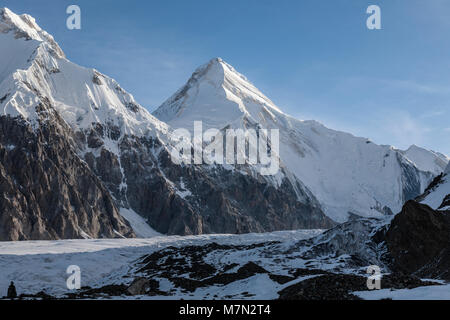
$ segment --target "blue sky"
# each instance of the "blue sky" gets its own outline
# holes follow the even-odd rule
[[[210,0],[120,1],[2,0],[0,6],[6,6],[17,13],[28,13],[35,17],[40,25],[55,37],[69,59],[83,66],[93,67],[114,78],[142,104],[152,111],[181,86],[198,66],[217,56],[221,57],[246,76],[285,112],[301,119],[315,119],[332,128],[367,137],[380,144],[391,144],[401,148],[415,144],[450,155],[450,1],[442,0],[325,0],[230,0],[226,1]],[[79,5],[82,12],[82,30],[68,30],[66,26],[66,7],[71,4]],[[367,30],[366,25],[366,8],[372,4],[380,5],[382,18],[382,30]]]

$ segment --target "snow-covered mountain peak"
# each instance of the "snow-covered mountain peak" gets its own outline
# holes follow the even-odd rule
[[[7,114],[14,117],[20,116],[34,124],[37,117],[35,108],[46,98],[68,124],[77,131],[89,128],[97,123],[118,129],[121,135],[125,134],[141,136],[160,131],[168,131],[167,125],[158,120],[134,100],[133,96],[121,88],[115,80],[104,75],[96,70],[79,66],[66,59],[63,52],[50,34],[40,28],[32,17],[28,15],[17,15],[5,7],[0,14],[0,62],[0,114]]]
[[[256,126],[266,129],[280,129],[280,162],[315,195],[329,217],[338,222],[346,221],[350,213],[362,216],[378,216],[392,212],[399,212],[405,200],[412,199],[421,193],[429,183],[434,175],[441,173],[449,161],[441,155],[414,146],[408,151],[400,151],[391,146],[378,145],[365,138],[356,137],[351,134],[330,129],[316,121],[302,121],[285,114],[241,74],[220,58],[216,58],[197,69],[187,83],[155,111],[154,115],[175,128],[186,128],[192,130],[194,121],[203,121],[203,128],[247,128]]]
[[[42,29],[38,25],[33,17],[27,14],[18,15],[13,12],[7,8],[0,8],[0,33],[6,33],[13,32],[16,39],[24,38],[26,40],[35,40],[41,42],[46,42],[51,48],[53,52],[51,52],[59,58],[64,58],[65,56],[64,52],[61,49],[52,36]]]
[[[252,91],[268,100],[256,87],[255,88],[246,77],[235,70],[235,68],[226,62],[220,57],[217,57],[212,59],[205,64],[197,68],[194,72],[191,77],[188,81],[188,83],[198,81],[209,81],[213,83],[217,86],[226,86],[230,88],[234,86],[237,87],[251,87]]]
[[[214,58],[207,63],[197,68],[185,85],[159,107],[153,114],[162,121],[168,122],[175,127],[191,128],[194,121],[202,121],[206,126],[220,128],[231,123],[239,122],[245,117],[260,122],[258,118],[263,114],[271,116],[275,113],[282,113],[280,109],[268,98],[255,87],[249,80],[221,58]]]
[[[429,150],[423,148],[413,144],[408,149],[404,151],[399,151],[408,159],[419,169],[423,171],[431,171],[433,174],[438,175],[443,172],[450,160],[447,156],[440,153]]]
[[[445,173],[450,175],[450,162],[449,162],[444,172]]]

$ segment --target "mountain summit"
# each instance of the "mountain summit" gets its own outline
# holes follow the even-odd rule
[[[72,128],[86,129],[94,122],[109,123],[119,128],[121,134],[132,134],[143,135],[160,130],[165,131],[167,126],[156,119],[144,108],[135,101],[132,95],[124,91],[115,80],[108,77],[93,69],[84,68],[69,61],[51,35],[41,29],[30,15],[16,15],[5,7],[0,13],[0,25],[2,48],[0,55],[0,61],[8,61],[0,72],[0,113],[21,116],[27,120],[32,122],[37,119],[35,108],[44,98],[49,99],[59,113]]]
[[[344,221],[352,214],[363,216],[378,216],[388,213],[400,211],[404,202],[421,194],[435,175],[443,171],[449,160],[445,156],[419,148],[411,148],[406,151],[398,150],[391,146],[378,145],[365,138],[356,137],[350,134],[329,129],[315,121],[301,121],[286,114],[235,69],[220,58],[216,58],[196,70],[186,84],[154,112],[155,116],[168,123],[171,127],[192,129],[194,121],[203,121],[203,127],[224,128],[244,128],[255,127],[280,130],[280,162],[301,181],[318,199],[328,216],[338,222]]]
[[[277,106],[254,86],[247,78],[238,72],[230,65],[220,58],[214,58],[204,65],[200,66],[192,75],[185,85],[181,88],[155,111],[154,115],[162,121],[169,122],[175,127],[192,126],[193,121],[203,121],[205,125],[210,127],[221,128],[225,125],[232,123],[243,117],[258,119],[261,113],[270,114],[274,112],[281,113]]]
[[[0,141],[0,240],[12,240],[152,236],[157,232],[165,234],[239,233],[308,228],[329,228],[335,223],[325,215],[317,199],[302,183],[283,168],[274,176],[261,176],[253,166],[245,164],[238,167],[178,165],[171,161],[170,152],[172,144],[169,126],[153,116],[114,80],[96,70],[79,66],[66,59],[62,51],[50,35],[41,29],[29,15],[15,15],[9,9],[2,9],[0,19]],[[222,61],[217,60],[204,70],[208,85],[220,89],[225,82],[231,82],[235,72]],[[203,77],[198,76],[198,83],[205,83]],[[240,78],[243,86],[246,81]]]
[[[39,42],[45,42],[52,48],[53,52],[56,56],[60,58],[64,58],[65,56],[63,52],[52,36],[45,31],[40,28],[33,17],[27,14],[17,15],[7,8],[0,8],[0,32],[5,33],[13,32],[15,39],[23,38],[26,40],[35,40]]]
[[[449,160],[426,150],[401,151],[389,146],[379,146],[366,139],[329,129],[315,121],[301,121],[287,115],[234,68],[218,57],[197,69],[187,83],[160,107],[153,116],[114,80],[94,69],[84,68],[69,61],[53,37],[39,27],[29,15],[17,15],[5,8],[0,15],[0,226],[0,239],[7,240],[149,236],[157,232],[167,234],[238,233],[310,228],[329,228],[353,215],[376,216],[398,212],[405,201],[420,194]],[[193,121],[202,120],[205,127],[280,129],[280,168],[275,176],[264,176],[250,163],[224,166],[216,163],[209,165],[173,164],[170,155],[174,145],[170,134],[175,127],[192,128]]]

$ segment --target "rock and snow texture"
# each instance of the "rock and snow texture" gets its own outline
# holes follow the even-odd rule
[[[225,245],[248,245],[270,241],[281,241],[291,244],[303,239],[309,238],[322,232],[322,230],[301,230],[297,231],[288,231],[265,234],[227,235],[219,235],[155,237],[146,239],[102,239],[80,240],[44,241],[0,242],[0,288],[6,288],[13,278],[19,293],[36,293],[42,290],[49,294],[56,295],[61,295],[67,292],[66,282],[67,278],[66,269],[71,264],[79,265],[83,273],[82,285],[96,286],[106,282],[116,283],[122,281],[122,276],[126,275],[131,265],[144,255],[170,247],[180,248],[189,245],[205,246],[210,243],[215,242]],[[273,283],[269,278],[265,283],[267,291]],[[276,298],[276,292],[270,292],[271,296],[266,298]],[[224,288],[223,295],[234,288]],[[242,257],[243,262],[251,257]],[[208,291],[213,292],[215,288],[212,288]],[[162,281],[161,286],[167,285]]]
[[[387,289],[368,291],[353,292],[354,294],[365,300],[384,300],[388,299],[395,300],[450,300],[450,283],[445,285],[427,286],[410,289],[401,289],[397,290]]]
[[[163,237],[147,226],[147,222],[163,233],[181,234],[225,232],[233,233],[260,232],[277,229],[331,227],[333,223],[323,214],[322,207],[336,220],[345,220],[348,214],[371,215],[398,211],[404,200],[417,196],[444,167],[448,157],[413,146],[405,151],[374,144],[368,140],[328,129],[315,121],[300,121],[286,115],[245,78],[220,59],[215,59],[197,70],[187,84],[157,110],[156,115],[174,127],[191,128],[194,120],[203,120],[205,127],[230,128],[264,127],[281,129],[282,179],[274,181],[258,175],[246,165],[233,170],[215,166],[176,166],[170,161],[166,137],[171,128],[151,115],[113,80],[95,70],[83,68],[70,62],[50,35],[38,27],[33,18],[2,9],[0,13],[0,233],[0,240],[80,238],[138,236],[155,238],[139,239],[9,242],[0,243],[0,287],[5,287],[13,278],[20,292],[35,293],[42,290],[55,295],[66,294],[67,265],[76,264],[82,268],[84,285],[98,286],[128,282],[145,271],[159,282],[159,291],[177,298],[249,298],[270,299],[279,297],[279,291],[305,282],[317,292],[315,278],[329,280],[321,285],[326,289],[342,276],[352,277],[357,274],[358,287],[364,287],[367,265],[378,264],[386,270],[390,267],[387,253],[397,253],[407,261],[411,253],[422,259],[426,250],[431,256],[428,264],[433,272],[438,262],[448,272],[444,259],[408,239],[412,234],[416,240],[435,238],[443,247],[449,241],[438,241],[449,232],[439,227],[450,206],[449,188],[450,164],[423,195],[423,202],[440,211],[417,210],[411,201],[392,223],[404,222],[393,226],[387,246],[383,239],[382,228],[387,228],[391,217],[380,219],[353,219],[323,233],[319,230],[304,230],[242,235],[210,235],[187,237]],[[429,294],[448,289],[444,286],[414,291]]]
[[[434,175],[438,174],[448,162],[448,157],[417,148],[410,148],[406,153],[390,146],[376,145],[367,139],[356,137],[350,134],[329,129],[315,121],[300,121],[285,114],[242,75],[219,57],[196,70],[187,83],[155,111],[154,115],[175,128],[185,128],[192,130],[194,121],[203,121],[203,128],[245,128],[259,126],[268,129],[280,128],[280,153],[281,163],[311,190],[322,205],[327,215],[337,222],[345,221],[350,213],[365,216],[378,216],[387,212],[398,212],[405,200],[413,198],[420,194],[430,182]]]
[[[436,179],[434,184],[430,185],[430,188],[420,198],[421,203],[425,204],[436,210],[450,210],[450,162],[443,174]]]
[[[137,237],[142,238],[149,238],[162,235],[160,233],[151,228],[145,219],[134,211],[135,210],[125,208],[121,208],[120,211],[121,216],[127,220],[130,224]]]
[[[5,179],[2,185],[0,206],[2,210],[0,238],[4,240],[45,239],[63,238],[133,236],[129,228],[120,216],[108,191],[77,154],[74,131],[86,130],[94,124],[101,122],[114,129],[117,136],[128,134],[154,135],[157,130],[166,130],[167,126],[156,119],[145,109],[136,104],[132,96],[127,93],[113,80],[102,75],[95,70],[80,67],[67,60],[63,52],[51,35],[41,29],[30,15],[17,15],[8,9],[0,9],[0,41],[1,47],[0,88],[1,144],[6,144],[2,151],[1,172]],[[35,186],[34,179],[40,182],[40,191]],[[112,144],[108,144],[113,151],[118,149]],[[28,170],[34,171],[35,175],[27,175]],[[34,129],[30,133],[29,126]]]
[[[404,155],[411,161],[415,164],[417,168],[423,171],[431,171],[433,174],[438,175],[444,171],[446,167],[450,160],[450,158],[445,155],[438,152],[430,151],[415,145],[413,145],[404,151],[399,151]]]
[[[441,210],[450,210],[450,200],[449,202],[450,194],[450,177],[447,175],[439,185],[427,196],[425,198],[422,203],[429,205],[431,208]],[[444,200],[447,199],[447,201]]]
[[[374,264],[380,266],[383,275],[382,288],[409,289],[426,285],[436,285],[439,279],[432,269],[422,275],[427,279],[434,278],[433,282],[424,282],[415,276],[396,272],[392,267],[392,255],[405,254],[404,249],[397,252],[385,243],[385,234],[400,229],[399,244],[408,244],[409,213],[403,212],[404,218],[389,226],[389,218],[352,220],[329,230],[302,230],[257,234],[233,235],[171,236],[160,236],[149,239],[117,239],[9,242],[0,243],[0,287],[6,287],[10,280],[14,280],[19,293],[34,294],[42,290],[58,299],[71,294],[71,298],[144,299],[278,299],[355,299],[354,293],[359,296],[367,294],[362,290],[367,290],[367,266]],[[72,264],[78,265],[82,271],[82,285],[94,288],[69,291],[66,286],[66,267]],[[435,296],[446,287],[434,286],[428,289],[415,289],[425,295],[421,298],[436,297],[446,300],[447,296]],[[428,254],[426,262],[436,256],[428,248],[414,245],[419,254],[413,256],[422,258],[421,251]],[[413,228],[413,234],[424,229],[418,213]],[[447,235],[447,229],[437,230],[433,228],[424,230]],[[419,264],[409,271],[413,274],[424,271]],[[435,220],[427,215],[425,227]],[[433,265],[446,268],[440,259]]]
[[[0,60],[6,62],[0,71],[0,116],[6,119],[5,123],[18,124],[22,118],[35,134],[39,134],[43,122],[50,123],[56,120],[64,129],[66,142],[80,159],[75,165],[88,165],[92,173],[101,180],[101,188],[109,191],[108,197],[114,199],[113,213],[121,212],[133,227],[138,235],[145,236],[152,235],[153,231],[139,223],[148,223],[159,232],[168,234],[234,233],[259,232],[300,228],[329,228],[334,222],[325,216],[318,202],[309,190],[297,179],[288,179],[282,171],[275,177],[264,177],[245,164],[238,170],[205,166],[176,166],[170,159],[170,128],[138,104],[131,95],[123,90],[116,81],[93,69],[84,68],[69,61],[51,36],[41,29],[29,15],[19,16],[7,9],[0,10],[0,44],[8,48],[0,53]],[[13,142],[8,140],[9,128],[5,133],[5,159],[17,156]],[[85,228],[74,236],[95,237],[102,236]],[[17,187],[12,179],[8,192],[18,193]],[[44,135],[41,146],[54,146]],[[13,167],[8,165],[5,174],[12,176]],[[69,164],[64,154],[58,161]],[[58,209],[65,213],[70,204]],[[11,203],[18,199],[7,194]],[[32,210],[26,214],[33,216],[37,213]],[[38,239],[40,233],[32,237],[26,239]],[[112,236],[109,232],[103,236]]]
[[[107,285],[129,285],[137,276],[151,278],[156,284],[156,292],[128,297],[121,292],[111,295],[124,299],[275,299],[279,297],[279,291],[303,281],[335,272],[351,274],[356,273],[364,274],[363,261],[350,256],[354,249],[348,249],[344,243],[332,253],[341,251],[336,256],[321,250],[323,240],[340,235],[345,230],[337,230],[325,237],[314,238],[324,230],[298,230],[259,234],[233,235],[212,235],[181,237],[156,237],[149,239],[80,240],[9,242],[0,243],[0,287],[6,287],[13,278],[18,292],[32,294],[42,291],[53,296],[60,297],[69,292],[66,286],[67,275],[65,271],[68,265],[75,264],[82,269],[82,285],[97,288]],[[363,289],[367,279],[361,276],[357,288]]]
[[[6,8],[0,11],[0,43],[5,49],[0,52],[1,65],[0,70],[0,116],[10,119],[4,122],[10,124],[12,119],[24,119],[37,135],[42,122],[57,121],[72,151],[83,161],[90,169],[101,181],[101,190],[106,188],[114,201],[113,216],[120,212],[137,228],[136,223],[146,221],[158,232],[171,234],[226,233],[259,232],[299,228],[328,228],[334,224],[329,217],[336,221],[345,221],[350,213],[365,216],[378,216],[384,213],[398,212],[406,199],[414,198],[422,192],[446,157],[424,151],[409,153],[409,158],[390,146],[378,146],[365,139],[328,129],[315,121],[300,121],[285,114],[244,77],[221,59],[214,59],[197,70],[187,84],[157,110],[154,114],[176,128],[191,128],[194,120],[202,120],[205,128],[276,128],[281,130],[280,143],[281,169],[276,176],[261,176],[252,165],[230,166],[179,166],[170,161],[170,127],[142,107],[112,79],[95,70],[81,67],[69,61],[53,38],[36,24],[33,18],[27,15],[17,15]],[[2,150],[12,160],[18,154],[13,141],[6,139]],[[61,163],[67,162],[67,148],[59,148]],[[137,232],[145,236],[153,232],[145,228]],[[44,135],[41,146],[52,146]],[[71,211],[71,203],[65,203],[63,212]],[[10,176],[13,168],[9,165],[5,174]],[[90,235],[88,229],[76,234]],[[438,155],[441,162],[429,160]],[[11,179],[10,188],[18,188]],[[144,217],[140,221],[132,212]],[[8,195],[11,204],[15,198]]]

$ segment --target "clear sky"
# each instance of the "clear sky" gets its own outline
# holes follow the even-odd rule
[[[35,17],[40,25],[54,36],[70,60],[84,66],[93,67],[114,78],[143,105],[152,111],[184,84],[196,67],[215,57],[221,57],[242,73],[285,112],[301,119],[315,119],[332,128],[367,137],[380,144],[391,144],[402,149],[415,144],[450,155],[450,0],[269,0],[175,0],[153,1],[131,0],[123,1],[85,0],[1,0],[0,6],[5,6],[17,13],[28,13]],[[82,30],[67,30],[66,25],[66,6],[76,4],[81,7]],[[381,7],[382,30],[367,30],[366,25],[366,9],[371,3]]]

